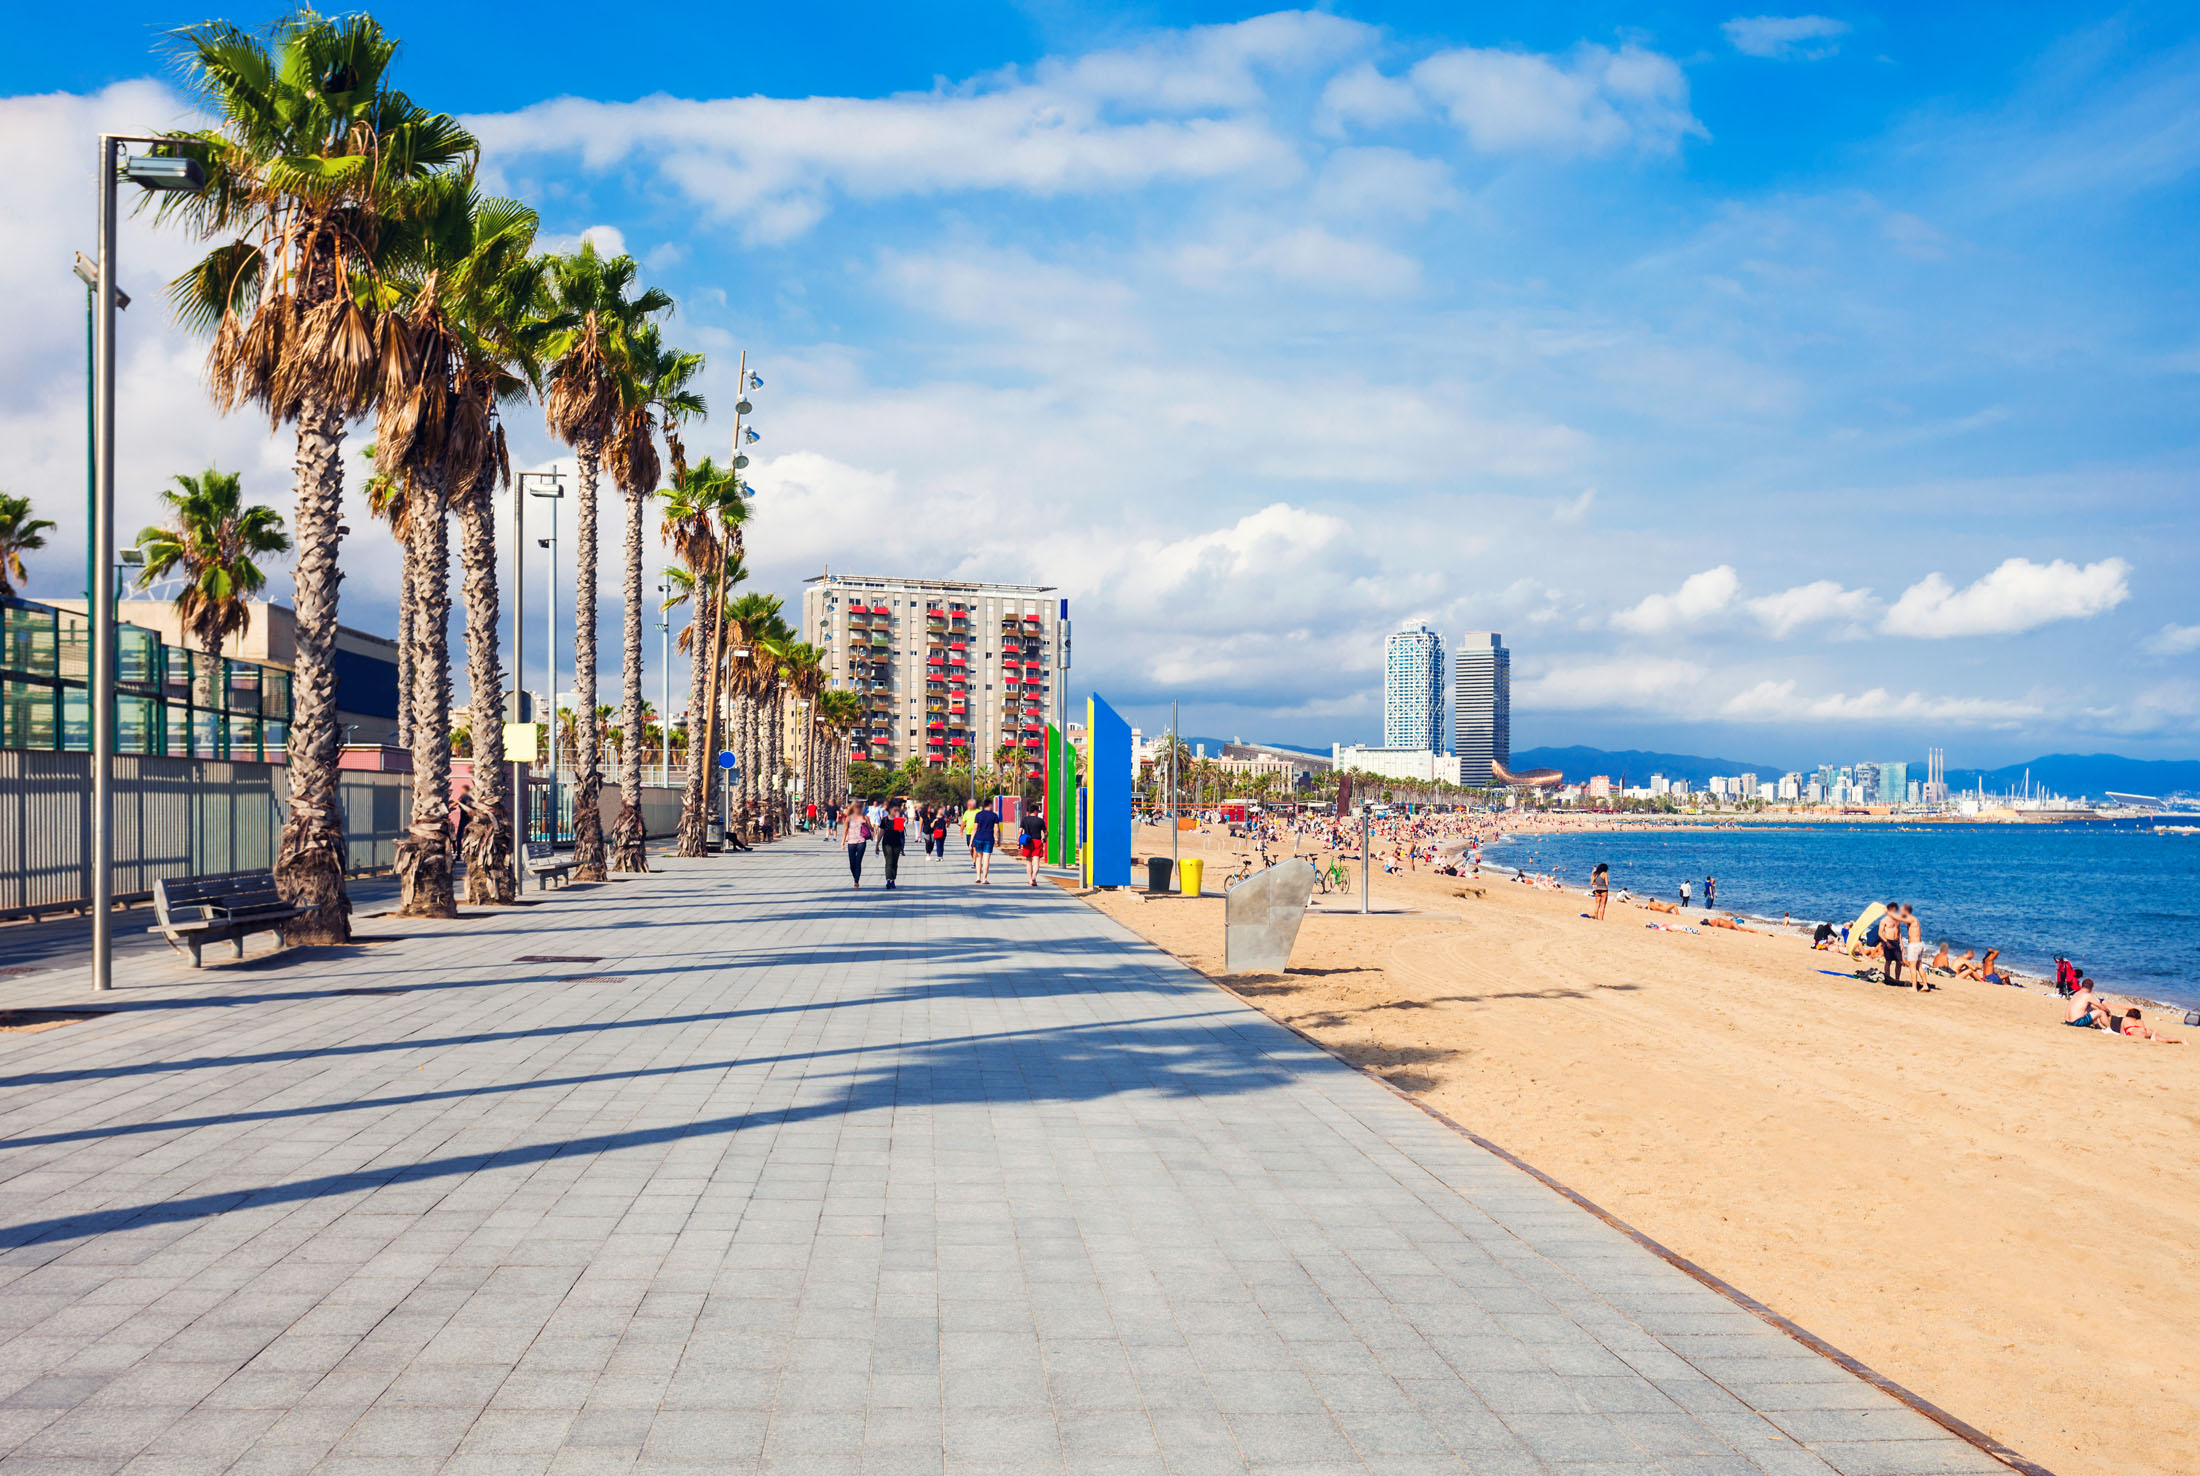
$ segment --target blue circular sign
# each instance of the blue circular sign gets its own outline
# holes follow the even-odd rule
[[[734,770],[737,766],[736,755],[730,751],[720,751],[717,755],[717,766],[724,770]]]

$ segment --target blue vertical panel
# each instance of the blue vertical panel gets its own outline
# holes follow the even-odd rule
[[[1131,744],[1129,724],[1096,695],[1090,699],[1091,772],[1087,781],[1091,789],[1092,885],[1112,887],[1129,886],[1131,878]]]

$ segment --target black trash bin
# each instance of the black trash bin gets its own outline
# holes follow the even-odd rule
[[[1157,856],[1147,859],[1148,880],[1147,893],[1152,894],[1168,894],[1171,889],[1171,876],[1174,864],[1171,858]]]

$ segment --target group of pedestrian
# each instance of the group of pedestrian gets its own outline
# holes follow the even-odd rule
[[[959,825],[973,869],[973,885],[989,885],[991,862],[996,849],[1002,817],[991,797],[982,805],[974,803],[958,815],[951,805],[925,805],[911,813],[904,796],[850,805],[838,825],[839,840],[847,850],[852,889],[860,889],[865,857],[875,845],[883,862],[885,890],[896,890],[901,859],[912,832],[920,838],[925,856],[943,862],[950,831]],[[1018,823],[1018,851],[1026,866],[1027,884],[1036,888],[1047,831],[1045,818],[1036,806],[1025,805]]]

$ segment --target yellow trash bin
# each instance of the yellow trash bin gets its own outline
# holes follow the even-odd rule
[[[1204,865],[1203,859],[1188,857],[1180,860],[1178,864],[1179,890],[1183,895],[1196,896],[1201,894]]]

